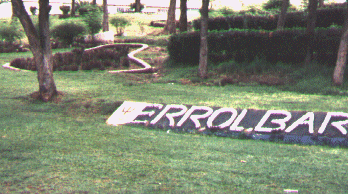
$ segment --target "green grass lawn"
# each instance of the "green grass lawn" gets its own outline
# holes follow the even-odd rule
[[[348,189],[348,149],[335,147],[294,145],[287,144],[170,132],[131,126],[107,126],[105,121],[117,107],[117,101],[140,101],[172,104],[176,103],[241,108],[348,112],[348,97],[313,94],[285,91],[276,87],[260,86],[247,86],[229,85],[224,87],[214,86],[196,86],[166,83],[151,83],[142,82],[131,84],[134,75],[109,74],[101,71],[59,72],[54,73],[57,89],[65,94],[60,103],[43,103],[29,99],[29,94],[38,90],[37,76],[35,72],[15,72],[0,67],[0,193],[214,193],[284,193],[285,189],[297,190],[301,193],[345,193]],[[30,56],[29,52],[17,54],[0,54],[0,65],[8,62],[15,57]],[[177,68],[169,79],[176,79],[182,74],[193,69]]]

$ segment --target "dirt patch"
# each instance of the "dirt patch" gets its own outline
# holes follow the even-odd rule
[[[63,92],[57,91],[57,95],[56,95],[52,98],[51,102],[56,103],[57,103],[61,102],[63,98],[66,95]],[[39,91],[38,91],[31,93],[29,96],[31,100],[38,101],[42,101],[39,94]]]
[[[282,85],[293,82],[293,80],[287,76],[279,73],[263,73],[261,74],[236,74],[226,75],[222,76],[214,82],[214,85],[218,85],[223,86],[229,84],[234,84],[247,83],[251,84],[253,83],[261,85],[266,85],[271,86]]]

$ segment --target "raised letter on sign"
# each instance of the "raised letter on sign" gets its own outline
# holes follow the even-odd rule
[[[209,117],[209,118],[207,122],[207,127],[209,128],[213,127],[217,127],[221,129],[222,129],[231,125],[234,120],[237,116],[238,114],[236,110],[232,108],[221,108],[217,110]],[[222,113],[226,113],[227,112],[231,112],[232,114],[230,118],[230,119],[223,123],[217,126],[213,126],[213,123],[214,119]]]
[[[285,122],[289,121],[291,118],[291,113],[287,111],[277,110],[270,110],[266,112],[266,113],[255,128],[255,131],[262,132],[270,132],[273,130],[284,130],[286,126]],[[274,119],[270,122],[273,124],[278,124],[279,126],[279,127],[274,129],[272,128],[266,128],[262,127],[268,119],[272,114],[281,115],[285,115],[286,117],[282,119]]]
[[[183,115],[187,110],[187,107],[183,105],[167,105],[167,106],[149,123],[155,125],[165,114],[166,118],[168,118],[170,127],[174,127],[175,123],[174,117],[178,117]],[[179,112],[167,113],[170,109],[182,109]]]
[[[177,126],[180,127],[184,124],[186,120],[190,117],[190,118],[193,122],[194,123],[196,128],[200,128],[201,126],[199,120],[200,119],[204,119],[208,117],[213,113],[213,109],[209,107],[197,106],[192,106],[185,114],[178,123]],[[190,115],[197,110],[202,110],[207,111],[207,112],[201,115]]]
[[[247,112],[246,108],[245,110],[244,108],[243,110],[238,116],[231,126],[230,129],[232,131],[241,131],[245,128],[243,127],[238,126],[242,120],[245,116]]]
[[[148,106],[144,107],[140,113],[139,112],[138,116],[146,116],[150,117],[154,115],[155,113],[155,111],[154,110],[150,111],[143,112],[143,111],[146,107],[150,107],[158,109],[161,109],[163,105],[159,104],[149,104]],[[135,120],[129,123],[138,124],[144,124],[148,122],[147,120]]]
[[[344,117],[348,118],[348,113],[338,112],[328,112],[320,128],[319,129],[318,133],[321,134],[324,132],[332,116],[333,117]],[[340,121],[332,122],[331,125],[338,129],[343,135],[345,135],[347,134],[347,130],[342,126],[348,124],[348,120],[344,120],[346,121]]]
[[[140,115],[144,115],[143,111],[146,107],[151,106],[155,106],[160,108],[164,105],[159,104],[157,105],[141,102],[133,102],[125,101],[109,118],[106,122],[107,124],[114,125],[120,125],[133,122],[134,119]],[[145,114],[150,114],[153,112],[146,112]]]
[[[292,132],[291,131],[300,125],[308,125],[309,129],[309,133],[314,133],[314,113],[312,112],[308,112],[300,118],[285,130],[286,133]]]

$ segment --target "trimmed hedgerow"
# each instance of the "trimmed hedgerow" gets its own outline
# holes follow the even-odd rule
[[[227,30],[232,28],[247,29],[253,29],[274,30],[276,29],[279,16],[279,13],[274,15],[262,15],[264,16],[256,15],[235,15],[227,17],[223,17],[209,18],[208,23],[208,29],[211,31],[216,30],[220,31],[223,30]],[[341,6],[329,8],[322,9],[318,9],[317,14],[316,27],[328,28],[333,24],[339,26],[343,26],[345,16],[346,8]],[[287,13],[286,20],[284,27],[287,28],[306,27],[307,25],[306,19],[308,15],[302,11],[292,12]],[[200,19],[198,19],[193,21],[193,26],[195,30],[200,30]]]
[[[290,29],[278,31],[258,31],[233,29],[229,31],[210,32],[208,36],[208,52],[210,61],[215,62],[220,62],[233,59],[238,62],[249,62],[258,57],[270,62],[276,62],[295,63],[303,61],[306,53],[308,38],[305,34],[305,29]],[[200,38],[199,32],[188,32],[171,36],[168,46],[168,50],[171,60],[176,62],[197,65],[199,60]],[[332,28],[326,29],[320,28],[315,31],[315,37],[314,51],[316,59],[320,61],[324,61],[331,64],[335,62],[339,44],[342,29],[338,28]]]
[[[123,66],[127,65],[128,57],[129,47],[123,47],[115,49],[117,48],[98,49],[85,51],[82,49],[75,49],[70,52],[61,53],[59,52],[53,55],[52,59],[53,63],[53,71],[66,71],[89,70],[98,69],[96,70],[114,69],[118,68],[122,65]],[[33,58],[17,58],[12,60],[10,64],[11,66],[23,69],[31,70],[36,71],[35,63]]]

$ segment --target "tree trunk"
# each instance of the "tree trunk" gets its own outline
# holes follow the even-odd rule
[[[319,0],[319,5],[318,6],[319,8],[324,6],[324,0]]]
[[[49,19],[49,10],[50,12],[49,0],[39,0],[39,28],[37,32],[34,26],[30,17],[25,9],[24,5],[22,0],[12,0],[12,5],[15,11],[15,15],[19,18],[22,25],[28,38],[30,46],[30,50],[32,51],[36,65],[37,72],[39,85],[39,97],[42,101],[46,102],[51,100],[57,93],[56,86],[54,82],[53,76],[52,57],[51,59],[52,54],[50,42]]]
[[[135,12],[141,12],[141,5],[140,0],[136,0],[135,3]]]
[[[96,0],[92,0],[92,5],[96,5]]]
[[[107,0],[103,0],[103,14],[104,12],[103,19],[103,32],[109,31],[109,24],[108,15],[108,11]]]
[[[75,17],[75,0],[72,0],[71,5],[71,14],[70,15],[71,17]]]
[[[15,9],[13,8],[15,8],[12,4],[11,6],[12,10],[12,14],[11,19],[15,19],[13,18],[17,17],[15,13]]]
[[[284,27],[286,19],[286,16],[287,10],[289,6],[289,0],[283,0],[282,2],[281,11],[277,24],[277,30],[282,30]]]
[[[200,33],[201,37],[200,42],[200,50],[199,67],[199,71],[198,73],[200,78],[206,78],[207,76],[207,70],[208,50],[208,39],[207,41],[208,33],[208,14],[209,0],[202,0],[201,19],[201,26]]]
[[[317,14],[317,12],[316,14],[318,4],[318,0],[309,0],[308,11],[309,11],[307,19],[307,24],[306,35],[308,38],[308,43],[305,61],[305,66],[309,65],[309,62],[310,64],[312,58],[313,52],[314,37],[315,33],[314,33]]]
[[[187,31],[187,0],[180,0],[180,13],[179,26],[179,30],[180,32],[184,32]]]
[[[345,14],[345,20],[343,28],[343,32],[341,38],[338,52],[337,56],[337,60],[333,75],[333,84],[337,86],[342,86],[343,82],[345,69],[346,65],[347,58],[348,44],[348,2],[347,4],[347,9]]]
[[[164,29],[164,31],[168,31],[171,35],[172,34],[176,33],[176,19],[175,15],[176,5],[176,0],[170,0],[170,3],[168,11],[167,21],[166,25]]]

